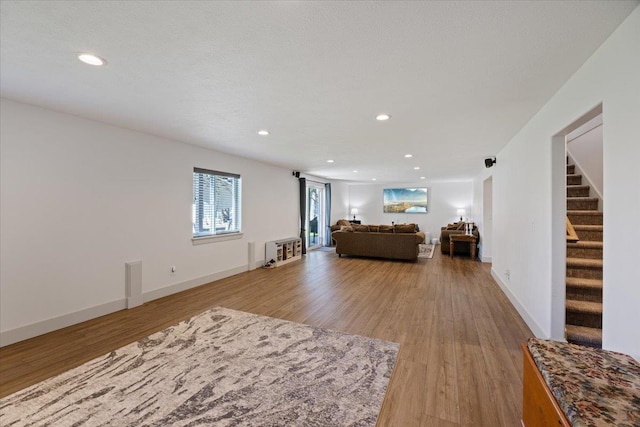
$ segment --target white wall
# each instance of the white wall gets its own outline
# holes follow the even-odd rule
[[[637,161],[640,157],[640,57],[640,9],[636,8],[628,18],[575,74],[497,155],[498,163],[493,168],[493,205],[494,209],[493,274],[537,336],[550,336],[559,326],[551,323],[559,320],[551,314],[552,301],[564,283],[552,283],[552,218],[558,217],[553,209],[562,209],[552,204],[552,137],[599,104],[603,104],[604,140],[604,191],[607,195],[604,208],[604,258],[603,347],[640,357],[640,271],[637,266],[640,255],[640,227],[629,226],[629,212],[640,212],[640,176]],[[475,186],[475,191],[481,191],[482,186]],[[510,278],[504,273],[509,270]]]
[[[331,224],[335,224],[337,220],[347,218],[349,214],[349,184],[343,181],[332,181],[331,184],[332,197],[331,216]]]
[[[603,126],[597,126],[567,143],[567,151],[578,169],[577,173],[583,174],[583,184],[590,184],[592,193],[589,195],[603,200],[604,196],[603,191],[603,165],[602,161],[603,155]]]
[[[349,186],[349,209],[356,207],[358,211],[357,219],[361,220],[363,224],[391,224],[392,221],[396,223],[417,223],[422,231],[430,233],[431,237],[439,237],[441,227],[457,220],[455,211],[459,208],[465,208],[469,217],[471,216],[472,208],[473,187],[471,181],[464,182],[446,182],[395,184],[353,184]],[[411,188],[414,187],[428,187],[428,214],[395,214],[383,213],[383,188]]]
[[[493,179],[491,175],[482,182],[483,189],[482,200],[482,214],[477,216],[482,218],[482,223],[479,229],[483,236],[480,246],[480,256],[483,262],[491,262],[492,257],[493,235]]]
[[[5,344],[122,308],[125,294],[125,261],[142,260],[142,289],[148,299],[246,270],[248,266],[248,242],[255,242],[255,261],[262,264],[264,258],[264,243],[269,240],[298,234],[298,183],[288,170],[84,119],[42,108],[2,99],[0,120],[0,227],[0,340]],[[241,239],[193,246],[191,239],[192,172],[194,166],[242,174],[243,226],[244,235]],[[178,267],[175,275],[170,275],[170,265]]]

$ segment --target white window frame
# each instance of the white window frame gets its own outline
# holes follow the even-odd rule
[[[241,176],[236,174],[194,167],[193,174],[192,232],[192,244],[200,244],[212,242],[238,239],[242,238],[242,185]],[[208,175],[215,180],[217,179],[232,180],[231,207],[217,208],[215,197],[215,183],[213,189],[210,184],[207,191],[201,181],[203,175]],[[208,231],[203,231],[202,220],[206,220],[209,226]],[[208,208],[204,208],[205,200],[213,200]],[[225,209],[228,215],[223,215]],[[231,226],[231,229],[225,228]]]

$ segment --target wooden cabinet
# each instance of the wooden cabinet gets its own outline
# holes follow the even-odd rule
[[[536,365],[534,360],[526,344],[521,344],[523,355],[523,402],[522,423],[524,427],[570,427],[571,425],[547,385]]]
[[[470,255],[472,260],[475,260],[476,256],[477,243],[477,239],[474,235],[460,234],[453,234],[449,236],[450,246],[449,252],[451,257],[453,257],[455,244],[461,242],[469,245],[470,249]]]
[[[302,258],[302,242],[300,238],[293,237],[289,238],[266,242],[265,255],[265,263],[274,260],[275,262],[275,266],[279,266]]]

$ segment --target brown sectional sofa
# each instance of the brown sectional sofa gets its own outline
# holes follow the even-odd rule
[[[465,234],[465,222],[459,222],[457,223],[449,224],[445,227],[441,227],[441,232],[440,239],[441,243],[440,247],[443,254],[449,254],[450,248],[450,241],[449,236],[453,234]],[[456,245],[455,253],[469,254],[470,250],[469,245]],[[472,233],[476,238],[476,244],[479,243],[480,238],[478,229],[474,224]]]
[[[419,249],[419,244],[424,242],[425,234],[421,232],[416,232],[415,224],[399,224],[394,226],[390,225],[354,225],[344,226],[332,232],[332,238],[336,243],[336,252],[339,256],[343,254],[383,258],[409,260],[416,260]]]

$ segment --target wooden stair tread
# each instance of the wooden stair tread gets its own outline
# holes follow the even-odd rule
[[[598,241],[579,240],[581,241],[575,242],[568,242],[566,247],[579,248],[599,249],[603,248],[603,242],[599,241]]]
[[[600,216],[604,213],[598,210],[567,210],[567,215],[582,215],[584,216],[589,215],[596,216]]]
[[[599,225],[573,224],[573,226],[575,230],[584,231],[603,231],[603,225]]]
[[[603,306],[602,302],[603,284],[602,276],[603,266],[603,212],[599,210],[600,200],[592,196],[590,184],[584,181],[583,176],[574,166],[567,166],[566,185],[566,216],[579,240],[568,240],[566,244],[566,274],[565,281],[566,297],[565,306],[566,312],[565,335],[568,342],[588,346],[602,348],[602,322]]]
[[[603,265],[603,259],[581,258],[567,258],[566,263],[567,268],[575,268],[596,269],[602,269]]]
[[[593,314],[602,314],[602,303],[598,302],[577,300],[566,300],[566,310],[572,312],[584,313]]]
[[[567,287],[579,288],[586,289],[602,289],[603,285],[602,280],[598,279],[593,279],[570,277],[566,277],[566,283]]]
[[[565,328],[566,336],[568,341],[571,342],[585,343],[601,347],[602,343],[602,330],[597,328],[591,328],[582,326],[572,325],[567,324]]]

